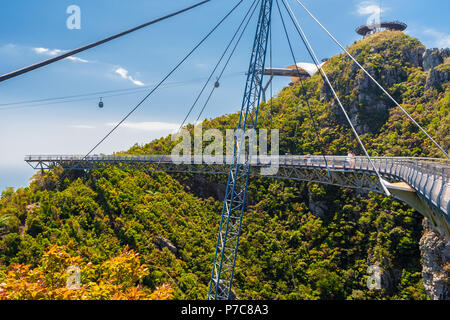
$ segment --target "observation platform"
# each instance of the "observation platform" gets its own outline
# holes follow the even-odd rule
[[[360,36],[366,37],[369,35],[374,34],[374,33],[386,30],[395,31],[403,31],[407,29],[407,24],[404,23],[399,21],[385,21],[387,22],[376,23],[363,25],[357,28],[356,31]]]

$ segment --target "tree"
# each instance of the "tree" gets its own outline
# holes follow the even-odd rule
[[[29,265],[17,264],[11,265],[10,270],[0,280],[0,300],[127,300],[167,300],[172,298],[172,288],[166,284],[152,291],[142,285],[142,279],[150,273],[147,266],[140,263],[138,253],[126,247],[121,254],[106,261],[99,265],[84,262],[81,256],[71,256],[68,252],[68,247],[53,245],[43,254],[39,267],[32,269]]]

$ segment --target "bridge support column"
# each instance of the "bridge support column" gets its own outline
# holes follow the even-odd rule
[[[399,183],[390,183],[384,180],[383,179],[383,183],[395,198],[406,203],[411,207],[415,209],[425,217],[428,218],[434,230],[443,236],[450,242],[450,227],[446,219],[436,212],[427,204],[425,200],[420,197],[415,191],[415,190],[406,183],[403,182]]]

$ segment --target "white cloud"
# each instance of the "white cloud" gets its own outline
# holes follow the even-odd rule
[[[73,61],[85,63],[87,63],[90,61],[76,57],[70,56],[72,57],[67,57],[66,59]]]
[[[16,45],[12,43],[9,43],[4,45],[0,48],[12,49],[10,48],[16,48]]]
[[[32,48],[32,49],[36,54],[45,55],[52,57],[62,54],[67,51],[59,49],[51,49],[40,47],[34,47],[36,48]],[[71,56],[64,59],[70,60],[76,62],[87,63],[90,61],[76,57]]]
[[[433,38],[432,42],[432,46],[435,46],[441,48],[446,48],[450,47],[450,34],[448,34],[429,28],[423,31],[424,34],[432,37]]]
[[[11,43],[10,43],[0,46],[0,53],[11,54],[16,54],[17,49],[18,49],[16,45]]]
[[[116,73],[122,77],[122,78],[130,81],[134,84],[138,86],[144,86],[144,83],[140,81],[135,79],[131,76],[129,74],[128,70],[125,69],[121,67],[119,67],[115,70],[115,74]]]
[[[365,2],[360,3],[357,11],[359,15],[368,15],[379,14],[381,13],[381,9],[378,5],[367,3],[369,2],[363,1]]]
[[[120,67],[114,71],[121,76],[121,77],[126,79],[128,76],[128,72],[127,70]]]
[[[357,10],[357,14],[361,15],[362,16],[369,16],[367,19],[367,24],[378,23],[380,22],[380,16],[382,13],[387,11],[387,8],[382,8],[374,1],[362,1],[362,2],[358,4]]]
[[[121,125],[121,127],[134,130],[145,131],[153,131],[174,132],[178,131],[180,127],[180,124],[163,122],[126,122]],[[118,124],[116,123],[108,123],[105,125],[110,126],[115,126]]]
[[[195,66],[200,69],[205,69],[209,66],[205,63],[197,63]]]
[[[33,51],[38,54],[48,54],[49,50],[50,49],[44,48],[32,48]]]
[[[80,124],[82,125],[73,125],[69,126],[72,128],[81,129],[95,129],[95,127],[93,126],[88,125],[84,125]]]
[[[33,51],[38,54],[43,54],[51,56],[55,56],[64,52],[63,50],[57,49],[51,49],[39,47],[40,48],[32,48]]]

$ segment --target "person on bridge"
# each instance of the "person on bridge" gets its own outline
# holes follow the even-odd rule
[[[312,164],[311,161],[311,156],[312,155],[308,154],[304,156],[304,158],[306,165],[310,165]]]
[[[349,166],[353,168],[355,165],[356,160],[355,155],[351,152],[349,151],[347,156],[346,161],[349,165]]]

